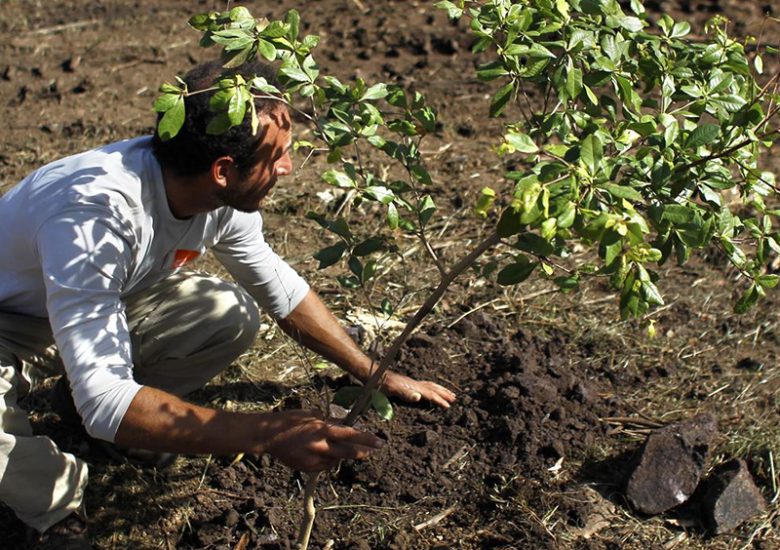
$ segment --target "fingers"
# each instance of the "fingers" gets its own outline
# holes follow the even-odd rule
[[[368,448],[372,450],[376,449],[380,449],[384,447],[385,441],[378,437],[370,433],[357,430],[348,426],[330,425],[326,439],[330,442]]]
[[[418,397],[415,399],[411,398],[410,400],[416,402],[423,398],[442,408],[448,409],[455,400],[457,396],[451,391],[444,387],[432,382],[418,382],[416,385],[417,387],[415,392]]]
[[[339,460],[360,460],[368,457],[370,453],[377,449],[376,448],[346,443],[328,441],[328,447],[326,452],[326,456]]]

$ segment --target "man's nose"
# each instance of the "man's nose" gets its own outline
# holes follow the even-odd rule
[[[292,158],[288,150],[277,162],[275,166],[275,176],[286,176],[292,174]]]

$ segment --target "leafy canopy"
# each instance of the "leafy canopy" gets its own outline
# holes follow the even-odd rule
[[[628,13],[616,0],[444,0],[435,3],[453,18],[465,18],[475,39],[473,49],[487,61],[477,68],[477,78],[497,85],[487,115],[501,119],[503,131],[497,151],[521,167],[505,174],[507,189],[484,188],[477,198],[475,214],[494,221],[496,230],[511,254],[484,267],[483,273],[503,284],[518,284],[535,273],[551,279],[564,291],[576,289],[584,276],[604,276],[619,293],[622,316],[642,316],[649,307],[663,303],[654,267],[672,259],[684,264],[693,250],[717,245],[749,283],[735,310],[743,312],[779,280],[764,270],[770,251],[780,252],[780,238],[770,200],[777,191],[774,175],[759,168],[759,155],[777,136],[770,123],[778,111],[773,77],[762,89],[752,73],[763,69],[760,54],[750,64],[744,45],[727,35],[725,19],[715,18],[708,24],[706,41],[691,40],[689,24],[663,16],[651,27],[639,0],[631,0]],[[300,16],[293,9],[280,21],[255,20],[245,7],[193,16],[189,24],[202,33],[202,46],[220,45],[227,69],[259,56],[277,63],[281,91],[260,78],[223,78],[210,104],[216,115],[208,131],[221,132],[251,115],[255,131],[258,125],[253,97],[273,97],[291,106],[302,99],[334,166],[321,175],[326,184],[350,191],[357,201],[385,211],[385,227],[369,227],[311,212],[308,216],[333,235],[337,242],[315,254],[322,269],[345,259],[350,273],[339,280],[346,287],[364,287],[375,278],[378,266],[402,231],[420,238],[443,273],[444,269],[429,244],[426,230],[437,208],[428,189],[433,181],[420,156],[420,142],[437,129],[437,113],[422,96],[389,84],[343,83],[331,75],[322,75],[312,53],[319,38],[299,35]],[[162,85],[154,109],[163,113],[158,130],[164,140],[176,134],[184,118],[184,96],[192,92],[180,83]],[[399,164],[403,178],[374,173],[361,159],[369,148]],[[577,261],[571,253],[578,244],[593,248],[596,261]],[[381,308],[388,314],[393,308],[385,299]]]

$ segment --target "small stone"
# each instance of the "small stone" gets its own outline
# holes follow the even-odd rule
[[[677,506],[688,500],[696,488],[707,460],[711,444],[717,433],[717,423],[711,415],[700,415],[689,421],[670,425],[651,434],[645,442],[640,461],[629,480],[626,493],[629,501],[636,510],[649,515],[658,514]]]
[[[227,527],[233,527],[237,525],[239,521],[240,517],[239,513],[234,509],[230,509],[230,510],[226,512],[224,522]]]
[[[410,437],[409,442],[413,445],[420,447],[424,447],[429,446],[436,442],[439,438],[439,434],[432,430],[425,430],[415,434]]]
[[[345,327],[345,331],[350,337],[357,345],[361,345],[364,343],[366,332],[365,328],[361,325],[353,325]]]
[[[766,503],[763,496],[754,481],[744,461],[739,458],[722,465],[708,478],[704,498],[702,504],[702,513],[709,528],[715,535],[730,532],[747,520],[762,513],[766,510]]]

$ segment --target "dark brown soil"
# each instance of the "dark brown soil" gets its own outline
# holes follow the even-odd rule
[[[653,316],[660,338],[649,342],[639,324],[617,320],[617,298],[597,283],[574,296],[553,295],[543,283],[509,291],[469,275],[447,296],[422,333],[410,341],[399,362],[399,371],[441,382],[459,392],[458,402],[448,411],[396,404],[391,423],[369,415],[363,425],[383,435],[391,444],[365,462],[344,464],[320,482],[313,546],[336,548],[703,548],[779,548],[776,504],[767,529],[752,538],[755,523],[729,538],[705,540],[698,525],[668,514],[669,523],[632,516],[620,493],[647,427],[685,418],[704,409],[716,415],[723,432],[718,455],[745,458],[768,498],[774,484],[767,457],[780,455],[777,426],[780,351],[778,301],[774,298],[742,318],[732,314],[734,275],[714,253],[682,269],[663,266],[661,287],[669,305]],[[0,107],[5,127],[0,136],[0,192],[35,168],[62,155],[151,131],[153,118],[150,108],[157,85],[214,54],[200,50],[185,21],[193,12],[226,7],[223,1],[148,0],[8,0],[0,6]],[[483,185],[500,186],[506,167],[492,149],[502,127],[486,116],[492,86],[475,80],[467,28],[451,22],[429,2],[402,0],[243,1],[257,16],[280,16],[292,6],[300,10],[308,32],[323,37],[317,56],[324,74],[400,83],[423,92],[440,113],[442,126],[424,147],[435,182],[430,193],[451,222],[439,227],[444,261],[456,259],[481,228],[469,211]],[[292,548],[301,510],[302,477],[266,457],[246,457],[231,467],[231,458],[185,458],[165,473],[114,464],[49,411],[46,392],[50,382],[24,402],[34,413],[34,427],[90,461],[91,479],[86,501],[94,519],[94,540],[102,548]],[[266,208],[268,240],[311,280],[337,312],[351,311],[353,304],[327,274],[317,272],[311,254],[326,243],[314,225],[302,221],[305,211],[324,208],[316,194],[324,159],[315,158],[275,191]],[[313,406],[321,388],[247,374],[282,372],[296,354],[279,338],[263,335],[249,358],[194,397],[203,404],[237,408]],[[697,33],[714,13],[731,17],[734,33],[776,37],[780,24],[765,22],[764,13],[780,17],[780,4],[773,0],[646,0],[653,17],[664,12],[691,22]],[[20,548],[24,529],[7,509],[0,507],[1,548]],[[423,291],[430,274],[413,256],[403,268],[415,291]],[[336,387],[348,381],[324,379],[318,383]],[[306,127],[299,123],[298,136],[306,140]]]
[[[596,440],[605,436],[606,426],[598,418],[616,415],[622,409],[615,399],[602,397],[604,382],[586,368],[574,371],[570,359],[585,359],[588,351],[579,349],[563,334],[541,340],[478,314],[441,333],[413,337],[400,358],[414,376],[436,379],[458,390],[462,398],[446,413],[425,407],[396,407],[396,416],[390,424],[369,421],[372,428],[389,440],[390,448],[361,463],[346,463],[320,483],[318,500],[324,511],[317,519],[314,538],[323,542],[338,532],[337,548],[403,548],[424,546],[490,548],[529,544],[542,538],[508,503],[518,499],[533,501],[535,492],[555,486],[556,463],[584,459]],[[300,476],[271,461],[246,459],[235,466],[220,468],[207,485],[222,497],[218,506],[208,497],[190,521],[193,530],[181,543],[181,548],[231,547],[247,532],[252,545],[278,537],[268,548],[288,547],[295,535],[297,511],[290,512],[290,497]],[[400,515],[383,535],[382,525],[363,519],[362,510],[387,510],[389,515]],[[415,526],[446,510],[446,529],[415,530]],[[304,394],[285,403],[297,407],[307,400]],[[251,515],[236,523],[229,518]],[[577,511],[573,511],[571,522],[578,522]]]

